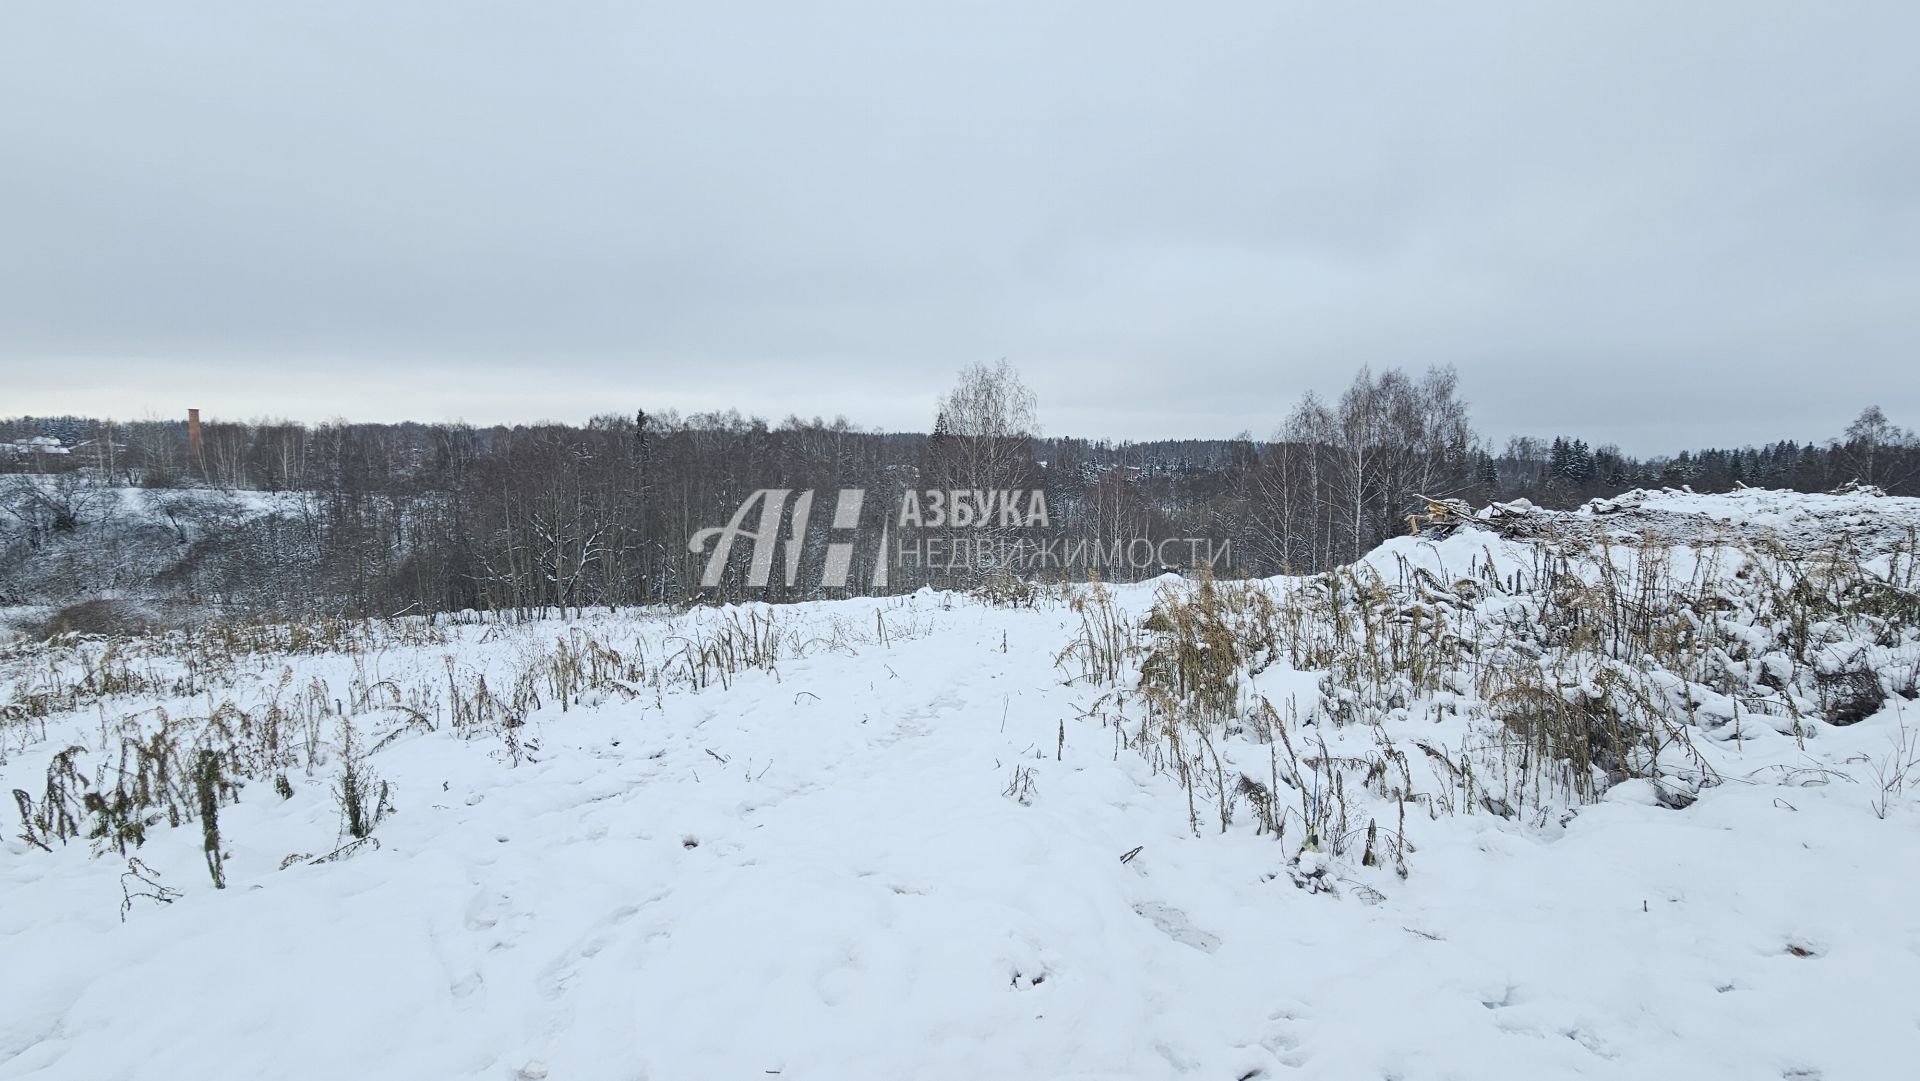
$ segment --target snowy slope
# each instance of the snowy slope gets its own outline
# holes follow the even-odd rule
[[[265,523],[310,521],[311,496],[306,493],[203,489],[146,489],[78,484],[79,475],[0,474],[0,504],[32,505],[39,509],[10,517],[0,535],[0,603],[59,605],[101,597],[156,601],[197,592],[187,588],[224,563],[248,557],[222,542]],[[245,592],[265,602],[271,585],[287,597],[288,581],[266,581],[304,563],[304,553],[287,550],[293,531],[283,531],[260,542],[282,546],[260,569],[228,575],[225,581],[248,583]],[[72,528],[52,528],[46,518],[53,507],[64,508],[76,521]],[[9,628],[4,609],[0,609],[0,641],[5,641]],[[234,591],[226,587],[198,589],[200,595],[220,595]]]
[[[1920,1062],[1920,916],[1912,875],[1920,849],[1919,787],[1875,807],[1893,750],[1920,730],[1920,705],[1895,695],[1858,724],[1697,726],[1699,755],[1721,779],[1676,812],[1641,778],[1614,784],[1596,804],[1544,800],[1508,817],[1451,795],[1419,746],[1459,751],[1490,739],[1469,714],[1403,705],[1363,724],[1331,721],[1321,675],[1278,660],[1247,676],[1241,695],[1269,699],[1322,760],[1362,762],[1385,746],[1409,752],[1406,871],[1260,827],[1245,800],[1225,827],[1137,728],[1139,658],[1117,686],[1086,677],[1063,654],[1084,616],[1055,596],[1017,610],[926,592],[894,600],[382,632],[189,663],[164,647],[107,656],[98,641],[0,658],[0,786],[40,799],[55,752],[75,745],[92,776],[119,725],[185,724],[230,699],[253,725],[282,704],[289,799],[255,778],[219,814],[227,889],[212,889],[197,825],[157,825],[134,854],[178,899],[121,901],[126,859],[80,837],[47,853],[10,834],[0,864],[0,1078],[976,1079],[981,1078],[1903,1078]],[[349,853],[335,794],[344,752],[336,712],[355,724],[367,773],[391,783],[394,812]],[[1444,579],[1482,558],[1516,574],[1530,546],[1474,532],[1440,543],[1398,542],[1372,557],[1379,568],[1424,560]],[[1267,778],[1280,755],[1251,725],[1213,737],[1223,777]],[[696,675],[690,647],[727,643],[745,622],[759,660],[723,677]],[[1161,585],[1115,589],[1115,608],[1143,621]],[[586,694],[567,689],[555,666],[604,667]],[[27,709],[91,679],[80,711]],[[484,677],[510,718],[488,723],[471,690]],[[1353,787],[1357,822],[1397,806]]]

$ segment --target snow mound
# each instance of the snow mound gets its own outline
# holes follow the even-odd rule
[[[1843,547],[1855,551],[1891,551],[1920,529],[1920,498],[1886,496],[1874,487],[1823,494],[1748,488],[1727,493],[1703,494],[1684,489],[1634,490],[1615,497],[1596,499],[1571,512],[1543,510],[1524,500],[1493,505],[1478,512],[1477,522],[1508,536],[1537,538],[1558,537],[1637,543],[1701,546],[1730,543],[1772,543],[1801,556]]]

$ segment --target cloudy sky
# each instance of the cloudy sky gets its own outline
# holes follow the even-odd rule
[[[0,5],[0,415],[57,412],[377,419],[568,420],[635,408],[844,415],[861,425],[924,429],[935,397],[962,364],[1008,358],[1038,392],[1048,432],[1133,437],[1268,434],[1306,388],[1337,392],[1359,367],[1453,365],[1488,435],[1574,433],[1639,451],[1834,434],[1868,402],[1920,427],[1920,4],[1896,2],[1091,2],[335,2],[309,5],[154,1]]]

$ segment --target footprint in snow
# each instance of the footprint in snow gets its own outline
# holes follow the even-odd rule
[[[464,1000],[478,991],[484,986],[484,979],[481,973],[477,971],[471,971],[460,977],[449,982],[449,992],[455,1000]]]
[[[1028,973],[1016,969],[1011,974],[1010,987],[1015,990],[1029,990],[1047,983],[1050,973],[1044,970]]]
[[[1309,1020],[1303,1008],[1280,1008],[1269,1015],[1269,1025],[1260,1043],[1281,1065],[1296,1069],[1305,1067],[1308,1059],[1303,1047],[1302,1022]]]
[[[1184,912],[1171,906],[1156,902],[1143,902],[1134,905],[1133,910],[1175,941],[1207,953],[1216,952],[1221,942],[1219,936],[1195,927]]]
[[[583,966],[601,954],[612,941],[614,931],[637,915],[642,907],[637,905],[622,905],[597,921],[585,936],[545,966],[536,985],[542,997],[552,1001],[562,998],[579,975]]]

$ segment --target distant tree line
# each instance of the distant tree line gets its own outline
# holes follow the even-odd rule
[[[104,595],[166,597],[248,612],[390,614],[476,609],[507,612],[767,597],[772,600],[977,583],[1000,576],[1085,578],[1088,565],[1025,567],[897,562],[879,587],[862,563],[843,590],[821,588],[836,489],[864,489],[870,513],[888,519],[909,490],[1023,490],[1044,494],[1047,524],[988,522],[966,535],[1081,553],[1154,553],[1092,567],[1105,578],[1148,577],[1193,550],[1172,541],[1204,537],[1228,553],[1215,573],[1260,575],[1317,570],[1350,560],[1405,528],[1428,496],[1569,506],[1636,487],[1683,486],[1714,492],[1744,485],[1823,491],[1854,481],[1909,495],[1920,485],[1920,443],[1873,407],[1828,443],[1704,449],[1640,460],[1576,436],[1510,440],[1496,454],[1474,430],[1452,370],[1361,372],[1336,399],[1308,395],[1269,438],[1119,442],[1040,434],[1037,402],[1005,363],[968,369],[935,408],[928,433],[861,431],[842,418],[768,421],[735,413],[609,413],[585,423],[516,425],[206,422],[195,454],[184,420],[119,422],[77,416],[0,419],[0,603],[56,603]],[[817,492],[812,527],[797,540],[794,584],[775,572],[764,590],[748,587],[753,544],[736,545],[716,586],[701,584],[710,554],[687,547],[699,529],[726,525],[760,489]]]

